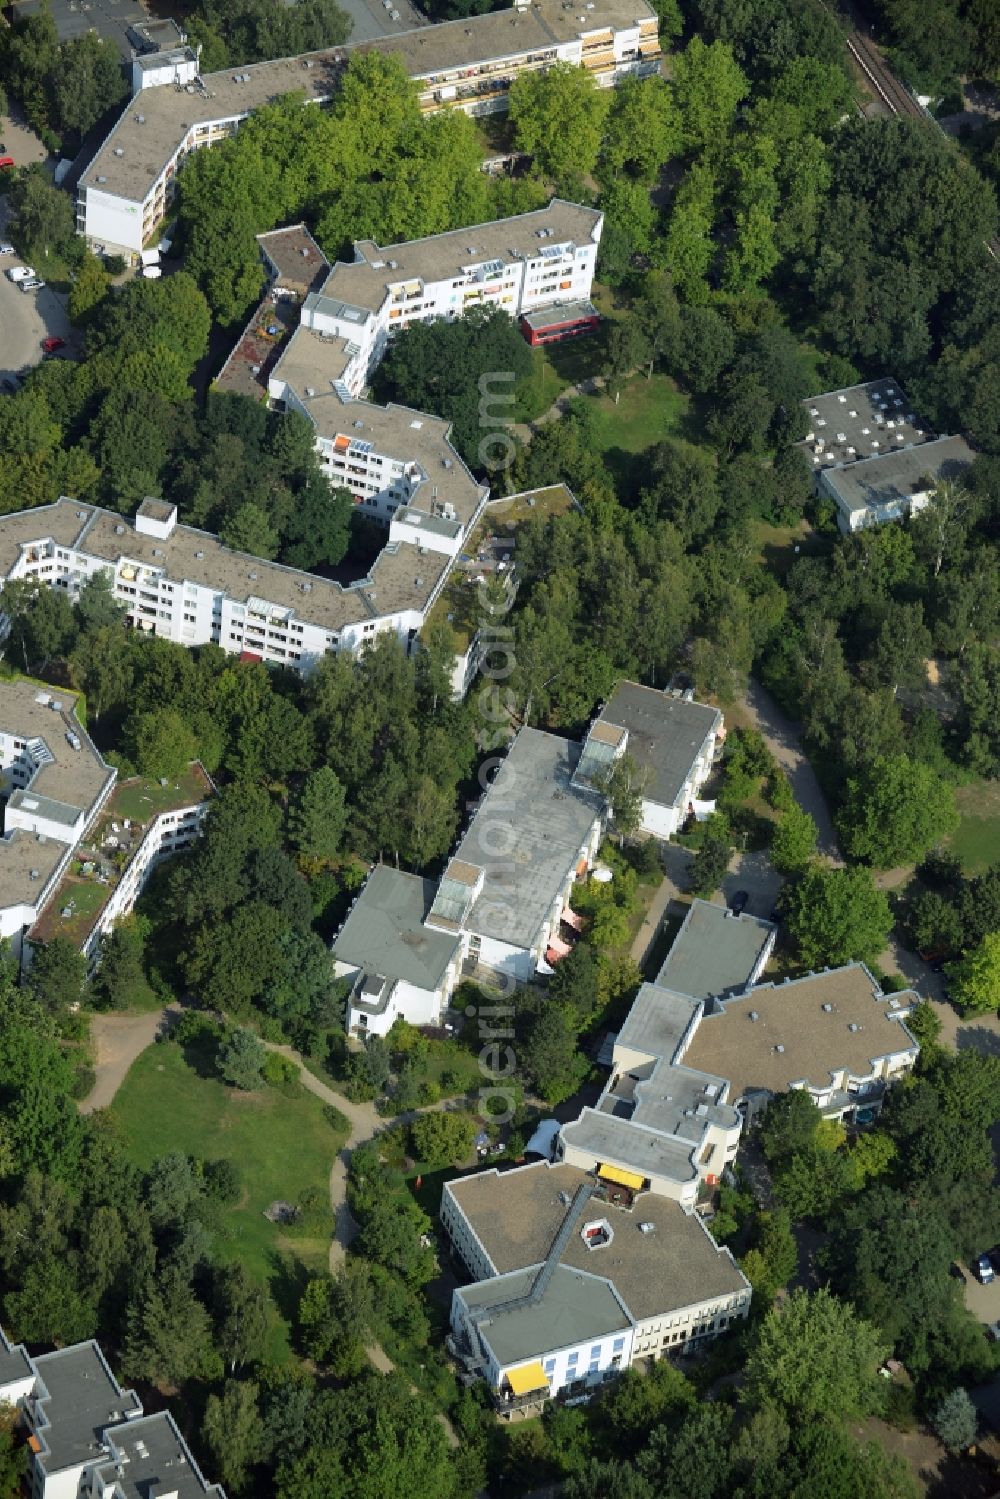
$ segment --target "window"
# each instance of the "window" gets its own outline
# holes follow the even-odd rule
[[[575,1366],[578,1362],[579,1355],[577,1351],[574,1351],[569,1354],[567,1361],[568,1365]]]
[[[617,1353],[623,1351],[625,1345],[625,1341],[624,1337],[617,1337],[613,1343],[613,1351]]]
[[[552,1374],[554,1371],[556,1366],[556,1362],[555,1358],[547,1358],[544,1363],[544,1370],[546,1374]]]

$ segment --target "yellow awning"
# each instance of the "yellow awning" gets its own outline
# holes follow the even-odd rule
[[[626,1187],[635,1191],[641,1190],[644,1186],[645,1178],[641,1175],[603,1164],[598,1168],[598,1176],[603,1179]]]
[[[541,1361],[537,1361],[506,1371],[506,1377],[514,1394],[518,1396],[548,1389],[548,1381]]]

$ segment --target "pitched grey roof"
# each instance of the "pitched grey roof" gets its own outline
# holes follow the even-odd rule
[[[663,806],[674,805],[708,735],[720,725],[722,716],[719,710],[708,705],[672,697],[661,691],[627,681],[619,684],[600,714],[598,722],[623,727],[628,731],[627,752],[648,777],[643,792],[644,800]]]
[[[429,991],[436,990],[460,944],[456,937],[427,928],[424,923],[436,889],[434,882],[378,864],[372,872],[333,945],[335,959],[390,980],[402,980]]]
[[[479,1334],[491,1348],[501,1368],[620,1330],[624,1334],[632,1325],[632,1318],[622,1305],[611,1283],[602,1276],[559,1264],[538,1303],[499,1313],[478,1323]],[[537,1275],[538,1265],[461,1288],[459,1293],[469,1308],[493,1307],[529,1293]]]
[[[657,976],[656,983],[664,988],[702,1000],[739,994],[743,992],[762,952],[776,930],[774,925],[746,913],[737,916],[726,907],[695,898]]]

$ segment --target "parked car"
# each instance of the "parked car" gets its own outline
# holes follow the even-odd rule
[[[0,243],[0,256],[12,255],[15,251],[13,244],[5,241]]]
[[[15,166],[14,158],[9,155],[0,155],[0,169],[9,169]]]
[[[66,347],[66,340],[58,336],[49,336],[42,340],[42,347],[45,353],[51,354]]]
[[[29,293],[41,289],[46,285],[45,281],[37,277],[33,276],[27,280],[22,280],[19,284],[22,292]]]
[[[15,266],[9,268],[6,272],[7,278],[13,282],[19,282],[35,277],[35,272],[33,268],[26,266]]]
[[[995,1280],[995,1272],[989,1254],[981,1254],[975,1260],[972,1267],[979,1282],[984,1285],[991,1283]]]
[[[734,895],[730,903],[730,909],[734,915],[741,915],[745,909],[749,901],[749,893],[745,890],[739,890]]]

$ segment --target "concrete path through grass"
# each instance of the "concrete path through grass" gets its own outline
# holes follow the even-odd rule
[[[89,1095],[79,1103],[80,1113],[87,1114],[110,1105],[134,1061],[155,1040],[158,1033],[181,1013],[178,1007],[169,1007],[137,1015],[98,1013],[91,1016],[91,1033],[95,1049],[95,1084]]]
[[[813,818],[817,825],[819,851],[835,863],[842,864],[830,814],[816,775],[802,748],[799,725],[785,715],[774,700],[759,683],[751,678],[743,705],[753,726],[759,730],[772,754],[786,773],[799,806]]]

